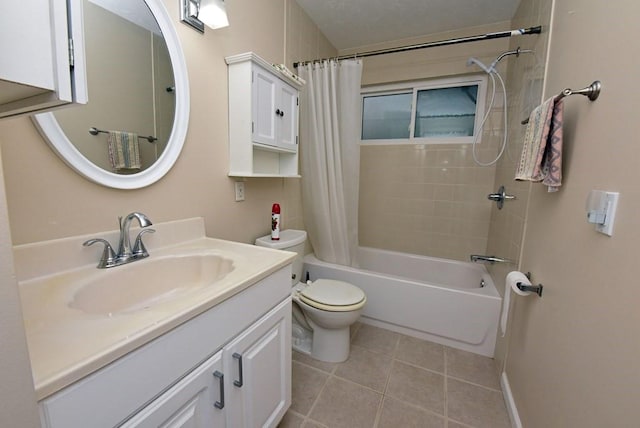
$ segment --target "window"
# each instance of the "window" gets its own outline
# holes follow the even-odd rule
[[[413,94],[409,92],[407,93],[398,93],[363,96],[363,103],[362,140],[388,139],[408,139],[410,136],[410,128]]]
[[[445,143],[471,143],[484,112],[486,77],[465,77],[431,80],[399,85],[389,85],[363,89],[362,95],[362,107],[361,140],[362,144]]]

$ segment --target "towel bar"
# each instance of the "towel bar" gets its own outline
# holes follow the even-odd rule
[[[589,100],[594,101],[598,98],[601,90],[601,83],[598,79],[590,85],[584,88],[577,90],[573,90],[569,88],[564,89],[557,97],[557,99],[561,99],[565,97],[578,94],[586,96]],[[523,125],[528,124],[530,118],[527,118],[520,123]]]
[[[101,130],[95,127],[91,127],[90,129],[89,127],[89,133],[92,135],[97,135],[100,133],[109,133],[109,131]],[[138,138],[146,139],[148,142],[152,143],[158,140],[156,139],[158,138],[151,136],[138,136]]]

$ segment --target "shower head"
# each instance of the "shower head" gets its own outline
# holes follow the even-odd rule
[[[493,65],[490,67],[488,67],[476,58],[474,57],[470,57],[467,61],[467,66],[470,66],[474,64],[481,68],[484,71],[488,74],[490,74],[493,70],[494,72]]]

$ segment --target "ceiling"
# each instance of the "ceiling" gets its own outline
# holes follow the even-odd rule
[[[334,46],[340,50],[389,41],[442,32],[510,20],[514,15],[520,0],[297,0],[298,4],[302,7]]]

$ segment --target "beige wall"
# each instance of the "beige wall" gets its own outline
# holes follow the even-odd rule
[[[115,229],[117,216],[136,210],[144,212],[155,222],[199,216],[204,216],[208,235],[250,243],[257,237],[269,233],[271,204],[279,201],[283,211],[283,227],[302,227],[302,212],[298,179],[247,179],[244,202],[234,202],[233,180],[228,177],[227,68],[223,57],[251,50],[274,64],[296,60],[336,54],[332,47],[293,0],[258,0],[250,2],[230,2],[227,6],[231,25],[227,28],[200,34],[179,21],[177,1],[165,0],[165,6],[172,17],[186,56],[191,92],[191,110],[188,134],[181,156],[168,174],[157,183],[145,189],[126,191],[106,188],[88,181],[71,170],[49,149],[28,118],[22,118],[0,121],[0,130],[11,230],[14,244],[19,244]]]
[[[492,204],[487,253],[508,259],[516,263],[486,265],[500,293],[504,295],[505,279],[509,272],[518,268],[531,183],[514,181],[514,177],[517,164],[519,160],[526,126],[520,124],[542,100],[542,91],[546,65],[552,4],[552,0],[530,0],[521,2],[512,22],[512,28],[523,28],[541,25],[543,29],[540,35],[510,39],[510,49],[520,48],[534,50],[533,54],[522,54],[518,57],[510,56],[508,60],[508,70],[506,83],[508,98],[508,130],[509,134],[507,150],[496,166],[495,183],[493,187],[497,189],[504,184],[507,193],[516,196],[515,200],[505,202],[502,210],[498,210],[496,204]],[[497,366],[502,368],[506,351],[506,340],[498,336],[495,355]]]
[[[638,393],[640,382],[640,292],[636,272],[640,233],[639,150],[636,126],[640,102],[635,89],[640,68],[640,45],[629,39],[640,15],[640,4],[630,0],[610,2],[575,0],[555,1],[545,98],[555,95],[565,87],[580,88],[599,78],[603,84],[601,97],[593,103],[580,96],[566,98],[564,129],[564,182],[560,192],[548,194],[543,186],[533,185],[530,198],[521,268],[533,272],[534,281],[545,285],[543,298],[517,299],[513,313],[506,369],[524,427],[637,427],[640,416]],[[613,237],[599,234],[586,222],[585,202],[590,189],[617,191],[621,194]]]
[[[35,403],[36,398],[29,363],[17,285],[13,263],[12,247],[8,221],[2,166],[0,162],[0,380],[0,426],[7,427],[35,428],[40,426]]]
[[[480,167],[473,162],[470,144],[432,145],[361,146],[360,202],[359,209],[360,245],[467,261],[470,254],[482,254],[486,252],[490,221],[491,205],[485,196],[494,190],[495,167]],[[467,58],[473,56],[488,64],[509,47],[508,39],[493,40],[364,58],[363,85],[371,85],[479,73],[478,67],[466,67]],[[502,141],[502,89],[498,87],[497,102],[486,125],[478,152],[481,160],[487,163],[494,158]],[[511,23],[496,24],[358,48],[358,52],[481,34],[508,29]],[[505,76],[506,66],[506,62],[500,64],[499,69]],[[355,51],[341,51],[341,54],[351,54]]]

